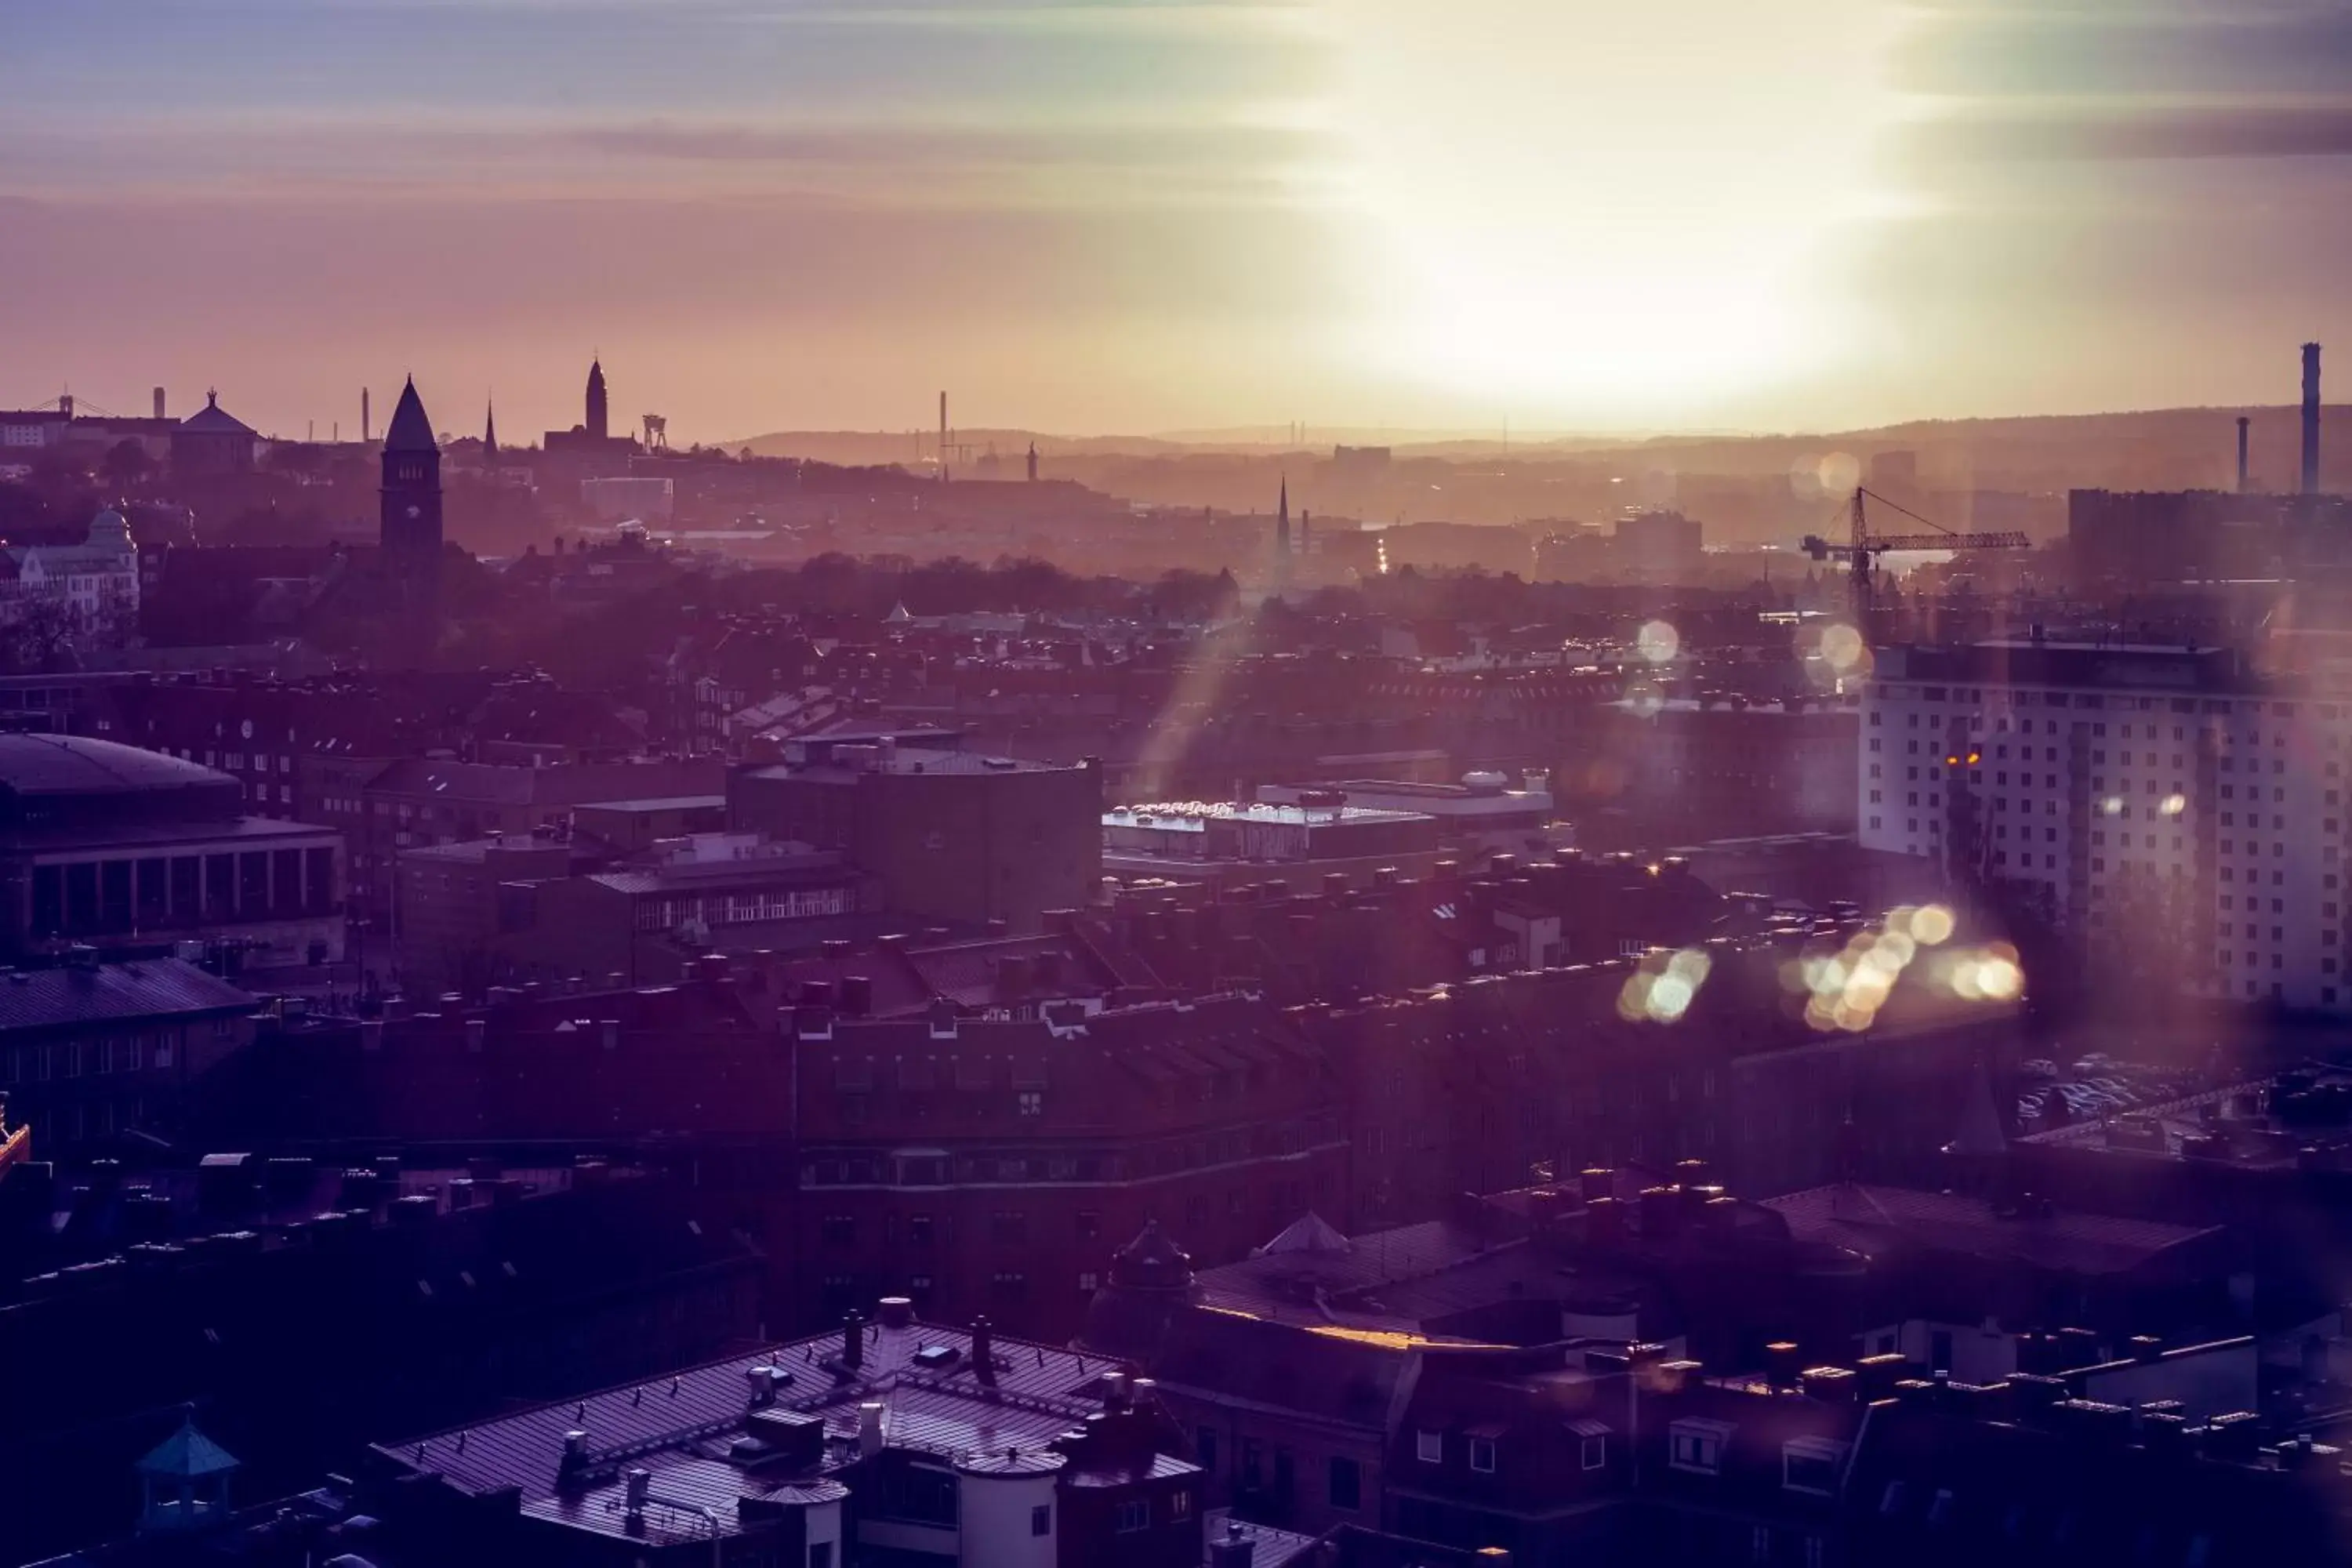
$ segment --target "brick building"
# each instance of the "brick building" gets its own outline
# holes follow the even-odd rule
[[[608,984],[652,984],[676,979],[693,960],[710,952],[811,950],[826,941],[865,934],[880,914],[879,886],[839,854],[746,834],[712,833],[658,841],[625,857],[594,853],[579,836],[478,839],[404,850],[398,858],[397,931],[400,975],[404,985],[432,995],[454,989],[476,995],[485,985],[592,975]]]
[[[945,1005],[920,1020],[858,1021],[804,1007],[793,1019],[801,1186],[790,1255],[794,1321],[823,1320],[879,1292],[909,1295],[933,1314],[953,1319],[982,1311],[1057,1338],[1075,1331],[1117,1247],[1153,1218],[1181,1228],[1205,1258],[1233,1258],[1312,1208],[1345,1215],[1346,1144],[1318,1047],[1262,1000],[1229,995],[1097,1012],[1003,1022],[961,1020]]]
[[[169,958],[110,964],[79,956],[62,968],[11,971],[0,984],[0,1088],[13,1114],[37,1125],[43,1150],[76,1151],[119,1133],[169,1131],[177,1121],[181,1099],[192,1082],[251,1039],[256,997],[193,964]]]
[[[843,734],[788,743],[784,763],[735,769],[726,784],[731,826],[848,852],[855,863],[881,879],[885,905],[894,911],[972,924],[1002,919],[1022,931],[1037,929],[1046,910],[1078,906],[1093,896],[1101,874],[1102,770],[1091,760],[1069,767],[902,742],[896,734]]]

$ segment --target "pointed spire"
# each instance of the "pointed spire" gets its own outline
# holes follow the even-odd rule
[[[412,376],[407,380],[385,432],[383,448],[387,452],[437,452],[437,446]]]
[[[495,455],[498,449],[498,445],[495,429],[495,420],[494,399],[486,404],[486,423],[483,442],[486,459]]]

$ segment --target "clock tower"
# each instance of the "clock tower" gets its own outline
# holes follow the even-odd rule
[[[440,454],[412,378],[404,389],[385,434],[382,453],[380,550],[386,574],[408,585],[420,599],[429,602],[436,592],[443,545],[442,493],[439,470]]]

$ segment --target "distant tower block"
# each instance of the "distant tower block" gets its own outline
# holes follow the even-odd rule
[[[2250,489],[2249,453],[2249,438],[2250,418],[2240,416],[2237,419],[2237,458],[2236,488],[2240,494],[2247,493]]]
[[[667,450],[666,416],[651,413],[641,416],[644,436],[644,445],[649,449]]]
[[[166,418],[166,395],[164,387],[157,386],[152,389],[152,416],[157,422]]]
[[[604,376],[601,367],[601,360],[593,360],[586,385],[584,427],[588,436],[597,442],[604,442],[609,435],[608,398]]]
[[[2303,402],[2302,406],[2301,493],[2313,496],[2319,492],[2320,474],[2321,377],[2321,344],[2309,342],[2302,346]]]

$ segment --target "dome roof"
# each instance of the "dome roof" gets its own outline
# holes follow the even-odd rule
[[[160,793],[192,789],[242,788],[231,775],[156,752],[87,737],[35,733],[0,733],[0,794],[16,797],[48,795],[90,796]]]
[[[93,517],[87,534],[87,542],[89,545],[101,547],[133,548],[129,523],[119,510],[110,508],[101,510]]]

